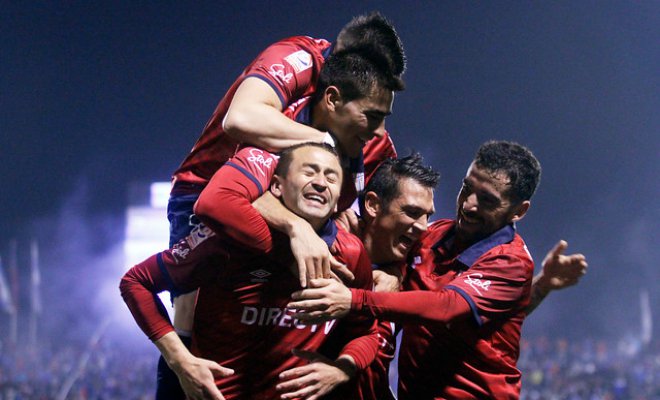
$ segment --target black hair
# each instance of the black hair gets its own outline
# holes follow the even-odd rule
[[[365,46],[349,49],[336,52],[329,56],[322,69],[312,101],[314,105],[322,99],[325,91],[330,85],[338,88],[342,97],[342,100],[346,102],[367,97],[377,89],[381,88],[393,91],[402,91],[405,86],[401,78],[394,75],[387,66],[386,57],[376,48],[372,46]]]
[[[278,164],[275,169],[274,174],[283,177],[287,175],[290,165],[293,159],[293,153],[298,149],[302,147],[314,147],[322,149],[328,152],[333,155],[339,160],[338,152],[331,146],[325,143],[311,142],[306,142],[304,143],[300,143],[289,147],[278,153],[279,159]]]
[[[432,170],[432,168],[423,164],[423,158],[418,152],[414,152],[406,157],[395,159],[387,159],[379,166],[370,179],[366,187],[364,192],[373,192],[378,195],[384,208],[388,207],[391,201],[399,195],[399,181],[403,178],[410,178],[425,187],[435,189],[440,179],[440,173]]]
[[[391,22],[378,12],[374,11],[372,13],[355,17],[347,24],[342,28],[337,37],[337,42],[342,50],[359,47],[366,45],[377,46],[380,50],[388,59],[392,73],[396,76],[402,75],[406,67],[406,58],[402,43],[394,27]]]
[[[513,200],[520,201],[530,200],[539,184],[541,176],[541,166],[538,160],[529,149],[515,142],[501,141],[492,140],[487,142],[480,146],[475,157],[474,162],[478,167],[483,168],[491,172],[502,172],[506,174],[510,180],[510,190]]]

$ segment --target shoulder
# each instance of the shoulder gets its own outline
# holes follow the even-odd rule
[[[251,146],[247,146],[239,149],[235,155],[228,161],[229,165],[235,168],[243,168],[253,174],[272,174],[280,158],[275,154],[259,148]]]
[[[475,266],[484,268],[495,267],[506,273],[513,275],[532,276],[534,268],[534,262],[522,238],[517,233],[511,242],[502,244],[494,247],[484,254],[476,261]]]

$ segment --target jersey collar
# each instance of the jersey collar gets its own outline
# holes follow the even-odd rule
[[[509,224],[466,249],[456,257],[457,261],[466,267],[466,269],[471,267],[480,257],[495,247],[503,244],[510,243],[514,238],[516,232],[514,224]],[[452,229],[449,232],[431,247],[437,252],[440,246],[447,250],[453,243],[455,231],[456,230]]]
[[[328,219],[324,225],[317,233],[324,241],[328,246],[330,249],[335,242],[338,231],[338,229],[333,219]]]

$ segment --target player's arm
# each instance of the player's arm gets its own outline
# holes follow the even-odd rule
[[[183,389],[189,399],[202,400],[208,399],[221,400],[225,399],[215,384],[215,377],[222,377],[231,375],[235,372],[231,369],[223,367],[213,361],[200,358],[193,356],[175,332],[170,332],[154,342],[154,343],[171,369],[176,373]]]
[[[377,292],[361,289],[351,289],[336,281],[327,279],[319,279],[311,282],[311,288],[296,292],[292,295],[293,301],[286,306],[300,311],[293,316],[301,321],[316,322],[336,318],[343,318],[353,313],[396,322],[421,322],[426,321],[447,322],[470,315],[471,309],[466,300],[459,294],[452,290],[443,290],[439,292],[421,291],[389,292]]]
[[[153,256],[131,268],[123,277],[120,284],[121,294],[139,326],[159,350],[170,367],[177,375],[186,394],[193,399],[224,399],[214,383],[214,376],[226,376],[232,374],[232,370],[221,367],[216,363],[193,356],[178,336],[169,320],[164,306],[156,294],[165,290],[173,291],[188,290],[198,287],[200,282],[207,279],[207,275],[197,273],[204,267],[193,261],[183,265],[177,265],[171,261],[171,252],[167,251]],[[191,254],[195,249],[190,249],[189,255],[194,258]]]
[[[338,325],[331,333],[326,344],[332,348],[341,349],[337,358],[332,360],[315,352],[295,350],[295,355],[308,361],[307,365],[284,371],[280,376],[281,381],[276,387],[282,393],[282,399],[291,399],[295,398],[314,399],[323,396],[354,377],[357,372],[366,368],[375,359],[378,349],[378,334],[376,321],[362,316],[352,315],[341,321],[335,321]],[[360,254],[356,254],[346,257],[349,264],[354,264],[352,269],[356,274],[356,279],[352,282],[359,287],[368,288],[372,286],[370,261],[360,242],[356,239],[356,251],[359,247]]]
[[[230,105],[222,126],[226,133],[236,140],[256,146],[273,152],[280,151],[295,144],[312,141],[321,143],[325,139],[326,133],[292,120],[282,113],[283,107],[281,100],[274,89],[265,81],[258,77],[247,77],[239,86]]]
[[[533,279],[531,297],[530,302],[526,310],[528,314],[535,310],[551,291],[558,290],[577,284],[580,278],[586,273],[588,266],[585,255],[579,254],[563,255],[568,245],[566,241],[560,240],[546,255],[542,264],[542,270]]]
[[[252,147],[247,147],[242,149],[216,172],[199,196],[194,208],[194,212],[202,222],[218,233],[224,233],[244,246],[256,252],[268,252],[272,247],[272,238],[271,233],[266,222],[259,212],[252,206],[252,202],[267,191],[277,160],[271,153]]]

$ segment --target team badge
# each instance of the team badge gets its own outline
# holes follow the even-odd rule
[[[296,73],[299,73],[308,69],[312,67],[312,59],[310,54],[303,50],[299,50],[285,57],[284,60],[293,67]]]

